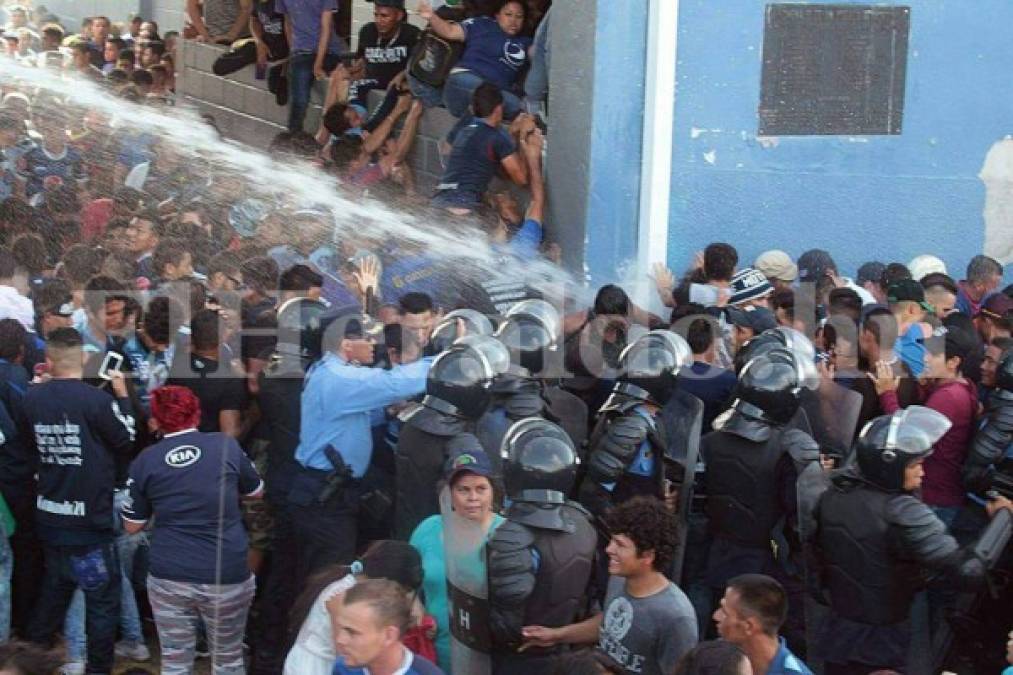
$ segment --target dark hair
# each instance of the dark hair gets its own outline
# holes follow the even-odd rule
[[[339,137],[344,135],[349,130],[350,126],[344,114],[348,107],[346,103],[334,103],[325,113],[323,119],[323,123],[328,132]]]
[[[189,247],[185,242],[174,239],[161,239],[154,249],[152,256],[152,264],[156,274],[160,276],[164,274],[165,267],[170,264],[179,265],[189,251]]]
[[[1001,264],[996,260],[988,256],[982,255],[977,255],[972,258],[967,267],[966,274],[967,281],[972,283],[989,281],[991,276],[1002,275],[1003,269]]]
[[[738,675],[743,659],[747,658],[745,654],[736,644],[723,640],[714,640],[699,643],[679,660],[673,675]]]
[[[151,49],[154,54],[160,57],[166,53],[166,48],[165,43],[159,40],[152,40],[145,45],[146,48]]]
[[[385,579],[366,579],[356,583],[353,587],[346,592],[343,599],[343,604],[368,604],[382,626],[392,625],[398,628],[401,635],[405,634],[411,626],[411,605],[402,588],[398,583]]]
[[[12,671],[21,675],[49,675],[57,670],[63,661],[60,654],[54,651],[45,650],[37,645],[15,640],[10,641],[0,646],[0,670],[7,671]]]
[[[82,54],[90,54],[91,50],[90,45],[82,40],[71,43],[70,47],[72,51]]]
[[[65,35],[64,31],[60,26],[53,24],[47,24],[42,29],[42,34],[46,37],[53,38],[58,41],[62,41]]]
[[[62,327],[54,330],[47,335],[47,350],[51,348],[58,350],[62,349],[67,350],[83,347],[83,340],[80,334],[76,329],[68,327]]]
[[[278,264],[272,259],[265,256],[255,256],[242,262],[240,269],[245,285],[250,288],[264,294],[275,289],[278,279]]]
[[[775,291],[771,296],[770,304],[772,311],[783,310],[788,321],[794,321],[795,295],[794,290],[790,288],[782,288]]]
[[[715,333],[711,321],[702,317],[692,320],[687,330],[686,339],[693,354],[697,355],[705,353],[715,343]]]
[[[27,335],[27,331],[24,327],[18,320],[11,318],[0,319],[0,358],[8,360],[12,360],[21,354]]]
[[[25,128],[24,121],[10,111],[4,109],[0,109],[0,131],[12,131],[23,132]]]
[[[240,270],[241,262],[238,256],[234,252],[228,251],[222,251],[211,258],[207,268],[207,274],[209,278],[218,272],[228,277],[237,275]]]
[[[170,344],[181,324],[183,313],[183,309],[176,300],[165,296],[160,296],[152,299],[149,303],[143,319],[144,331],[151,340],[160,344]]]
[[[7,229],[22,230],[27,227],[35,213],[35,209],[22,199],[14,197],[10,197],[0,202],[0,224],[9,224],[11,227]]]
[[[40,236],[32,234],[22,234],[15,239],[11,246],[11,254],[15,259],[18,266],[26,271],[32,276],[37,276],[48,267],[48,253],[46,244]]]
[[[421,586],[423,577],[421,559],[417,550],[406,542],[391,540],[379,540],[373,542],[357,562],[362,565],[362,576],[374,579],[386,579],[395,582],[403,588],[402,592],[417,591]],[[291,610],[289,627],[296,633],[306,618],[314,602],[326,587],[351,573],[352,565],[329,565],[310,577],[304,590],[296,600]]]
[[[995,337],[990,342],[990,346],[996,347],[1004,353],[1013,347],[1013,338],[1007,337]]]
[[[119,68],[115,68],[109,72],[106,77],[106,82],[115,85],[122,85],[127,84],[130,80],[128,71]]]
[[[105,44],[111,44],[117,48],[117,54],[121,50],[126,46],[126,41],[121,38],[112,37],[107,39]]]
[[[634,544],[639,555],[652,550],[654,554],[653,568],[658,571],[668,571],[673,560],[678,539],[678,525],[674,516],[660,500],[650,497],[640,496],[631,499],[614,508],[606,518],[609,535],[626,535]]]
[[[63,279],[54,278],[47,281],[34,289],[32,297],[36,317],[41,317],[45,314],[56,310],[72,296],[69,284]]]
[[[783,587],[780,583],[771,577],[760,574],[745,574],[732,578],[728,583],[728,588],[737,592],[739,596],[739,603],[744,612],[759,619],[764,631],[769,635],[776,636],[787,616],[788,607],[787,596]]]
[[[596,315],[613,315],[628,316],[630,309],[630,301],[628,295],[619,285],[608,284],[601,287],[598,291],[594,299],[593,310]]]
[[[885,289],[895,282],[913,278],[910,271],[904,263],[893,262],[886,265],[880,277],[880,286]]]
[[[73,287],[82,287],[89,279],[97,274],[101,268],[105,253],[100,249],[82,244],[75,244],[66,250],[62,259],[62,271],[64,276]]]
[[[220,317],[217,311],[209,309],[203,309],[194,313],[190,321],[191,335],[191,342],[194,348],[203,351],[217,349],[220,343]]]
[[[471,106],[474,116],[480,118],[484,118],[488,117],[494,113],[495,109],[503,104],[503,98],[502,93],[498,87],[490,83],[484,82],[476,88],[472,96]]]
[[[120,51],[117,57],[117,61],[121,61],[126,60],[135,63],[136,55],[133,49],[127,48]]]
[[[711,243],[705,248],[703,258],[704,258],[703,269],[705,275],[708,280],[730,280],[734,274],[739,258],[736,249],[728,243]]]
[[[944,289],[945,291],[954,295],[959,295],[959,288],[954,280],[947,274],[939,272],[934,272],[923,277],[920,282],[925,290],[927,291],[937,287]]]
[[[84,287],[85,294],[84,301],[85,308],[94,315],[99,316],[104,309],[106,303],[113,300],[120,300],[124,301],[128,299],[126,286],[119,281],[111,277],[103,275],[97,275],[88,280]]]
[[[140,69],[136,69],[131,73],[129,78],[131,83],[136,86],[150,86],[154,84],[154,79],[151,73],[146,70]]]
[[[307,291],[312,288],[317,288],[322,287],[324,280],[322,275],[307,265],[299,263],[294,265],[289,268],[280,276],[279,283],[280,290],[285,291]]]
[[[897,321],[891,311],[885,308],[880,307],[871,310],[866,314],[862,322],[862,330],[866,331],[873,335],[878,345],[891,347],[895,344],[898,337],[899,329]]]
[[[10,250],[6,249],[0,249],[0,279],[10,279],[14,277],[17,271],[18,264],[16,259]]]
[[[434,311],[434,304],[432,298],[427,294],[420,292],[410,292],[400,297],[398,301],[400,314],[420,314]]]
[[[854,289],[846,288],[835,288],[830,292],[828,302],[828,312],[830,316],[839,315],[844,315],[857,322],[860,319],[862,310],[862,299]]]
[[[78,214],[81,210],[81,203],[76,190],[70,186],[64,185],[52,190],[48,190],[45,195],[45,209],[51,213],[71,213]]]

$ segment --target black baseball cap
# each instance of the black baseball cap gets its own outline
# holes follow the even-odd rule
[[[826,275],[830,268],[836,270],[836,265],[829,252],[819,249],[812,249],[802,254],[797,261],[800,282],[820,282]]]
[[[745,328],[751,328],[757,336],[767,330],[776,328],[778,325],[775,315],[768,309],[761,307],[750,307],[742,308],[730,307],[726,309],[726,314],[728,321],[734,325]]]
[[[934,313],[934,307],[925,301],[924,289],[920,283],[910,278],[897,280],[890,284],[887,290],[887,299],[888,303],[892,304],[900,302],[915,302],[922,306],[922,308],[931,313]]]
[[[380,7],[390,7],[402,10],[403,12],[405,9],[405,4],[404,0],[372,0],[375,6]]]

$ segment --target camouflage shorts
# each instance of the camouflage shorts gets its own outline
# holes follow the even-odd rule
[[[274,521],[268,505],[265,500],[259,499],[257,500],[244,500],[241,504],[243,518],[248,534],[250,548],[262,551],[272,550]],[[262,477],[266,473],[267,453],[268,441],[261,439],[257,439],[248,446],[249,457]]]

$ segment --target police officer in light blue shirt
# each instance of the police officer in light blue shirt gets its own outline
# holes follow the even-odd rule
[[[325,333],[325,356],[308,370],[302,394],[300,438],[294,457],[301,467],[289,492],[296,545],[299,552],[298,579],[301,583],[315,570],[327,565],[350,562],[355,556],[359,501],[362,495],[360,482],[370,462],[372,451],[371,419],[373,411],[423,393],[432,359],[426,358],[411,364],[396,366],[388,370],[369,367],[373,362],[373,342],[364,334],[362,315],[346,314],[337,318]]]

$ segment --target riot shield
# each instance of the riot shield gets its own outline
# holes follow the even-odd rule
[[[666,480],[671,482],[671,488],[677,491],[677,514],[680,521],[679,537],[670,578],[678,584],[682,582],[682,572],[687,542],[689,514],[693,497],[699,456],[699,450],[704,408],[702,401],[690,394],[677,389],[659,414],[660,425],[663,429],[667,445],[664,458]]]
[[[819,445],[822,454],[832,456],[836,461],[837,466],[843,466],[849,458],[852,445],[858,430],[857,426],[861,411],[862,398],[859,393],[830,380],[823,379],[815,392],[803,392],[801,399],[801,406],[805,411],[811,427],[810,433]]]
[[[441,490],[440,505],[442,517],[446,576],[447,580],[452,673],[466,675],[489,675],[492,671],[490,651],[491,641],[489,626],[488,579],[485,552],[485,544],[489,533],[478,523],[456,514],[452,509],[449,488]]]

